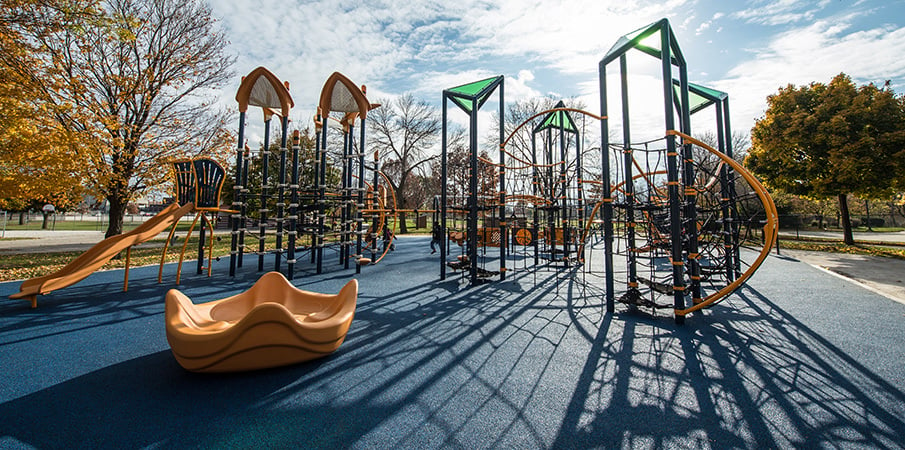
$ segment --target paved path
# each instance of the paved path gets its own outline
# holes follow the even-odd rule
[[[104,239],[104,231],[61,231],[39,230],[8,230],[0,241],[0,255],[7,254],[40,253],[67,252],[83,252]],[[158,237],[162,239],[167,238],[167,233],[163,233]]]
[[[905,260],[874,256],[795,250],[781,249],[782,255],[794,258],[805,263],[849,280],[886,297],[899,302],[905,304]]]
[[[875,232],[853,232],[853,237],[855,241],[879,241],[886,242],[905,243],[905,230],[898,232],[881,233]],[[805,231],[785,230],[780,230],[779,235],[781,241],[784,237],[787,238],[804,237],[842,240],[844,234],[840,231],[823,231],[809,230]]]

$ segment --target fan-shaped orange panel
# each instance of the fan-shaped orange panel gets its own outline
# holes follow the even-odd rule
[[[327,115],[334,111],[346,113],[358,113],[362,119],[366,118],[367,112],[371,109],[371,105],[368,101],[364,93],[350,80],[344,75],[338,72],[334,72],[327,80],[322,90],[319,102],[319,106],[322,114]]]
[[[258,67],[243,78],[235,98],[239,104],[239,112],[245,112],[249,105],[265,108],[265,114],[271,114],[278,111],[282,117],[286,117],[294,103],[286,85],[280,82],[278,78],[264,67]]]
[[[180,291],[172,288],[165,297],[166,334],[173,353],[180,365],[189,371],[202,372],[228,372],[260,369],[297,363],[329,355],[341,345],[351,324],[356,307],[358,286],[357,280],[351,280],[335,295],[316,293],[296,289],[280,272],[271,272],[264,275],[248,290],[232,297],[196,305]]]

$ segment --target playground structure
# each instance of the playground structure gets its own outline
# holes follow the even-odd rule
[[[631,307],[672,308],[676,323],[683,323],[686,315],[719,302],[744,283],[764,260],[774,242],[778,220],[775,206],[764,187],[733,159],[727,94],[688,82],[686,63],[668,21],[664,19],[620,38],[599,64],[601,115],[566,107],[561,101],[554,109],[538,113],[515,128],[508,138],[503,139],[503,77],[489,78],[443,91],[443,112],[441,226],[447,231],[448,218],[464,211],[467,215],[465,229],[452,232],[466,249],[456,262],[446,263],[446,253],[441,253],[440,279],[446,277],[445,266],[468,271],[473,284],[498,274],[504,280],[507,269],[507,246],[533,244],[535,267],[541,254],[549,263],[584,265],[590,236],[602,231],[607,312],[614,312],[619,282],[618,301]],[[626,53],[633,49],[661,60],[665,130],[662,138],[633,144],[632,137]],[[469,188],[464,209],[448,208],[446,114],[447,99],[470,115],[469,144]],[[478,111],[498,85],[500,89],[500,162],[480,159],[476,136]],[[601,125],[600,181],[585,179],[579,133],[570,112],[597,119]],[[607,65],[618,60],[620,65],[622,143],[610,143],[607,80]],[[691,115],[712,105],[716,107],[717,149],[691,137]],[[530,160],[515,155],[506,147],[514,135],[537,118],[531,132]],[[500,179],[497,192],[478,192],[479,162],[493,166]],[[477,248],[498,245],[499,271],[490,271],[479,265]],[[532,213],[519,224],[506,221],[508,212],[518,204]],[[599,197],[589,213],[584,185],[597,186]],[[509,173],[530,170],[530,182],[517,182]],[[535,135],[545,133],[539,161]],[[519,165],[506,165],[507,157]]]
[[[581,263],[582,257],[577,254],[581,237],[587,225],[583,153],[583,131],[572,114],[583,114],[599,120],[597,115],[566,106],[561,100],[551,109],[534,114],[512,129],[507,138],[500,137],[500,164],[479,156],[473,139],[469,149],[469,172],[479,176],[469,176],[469,192],[465,200],[453,200],[453,204],[465,204],[457,208],[447,208],[443,213],[447,219],[451,216],[454,224],[460,222],[456,216],[467,214],[466,229],[455,229],[450,233],[459,237],[466,252],[460,261],[445,264],[455,269],[467,269],[472,284],[499,274],[503,280],[507,271],[515,270],[515,266],[507,267],[507,261],[527,267],[527,261],[532,259],[536,267],[542,258],[546,263],[568,267]],[[482,167],[493,170],[493,176],[499,178],[499,189],[475,195]],[[499,271],[487,270],[484,255],[478,256],[478,248],[499,247]],[[456,99],[465,91],[488,83],[488,79],[444,91],[444,97]],[[509,145],[519,133],[530,146],[517,153]],[[474,97],[479,106],[487,96],[479,91]],[[471,103],[458,101],[454,102],[468,112]],[[441,266],[441,278],[445,276],[445,267]],[[502,76],[498,82],[502,87]]]
[[[377,264],[386,254],[386,249],[378,256],[377,237],[389,226],[387,217],[396,214],[394,196],[389,183],[382,183],[383,175],[378,172],[378,154],[375,152],[372,167],[365,163],[366,113],[379,105],[368,103],[363,85],[360,89],[345,76],[337,72],[328,78],[321,92],[317,115],[314,117],[315,132],[312,146],[303,146],[303,138],[297,129],[292,135],[291,156],[289,147],[289,112],[293,105],[287,84],[261,66],[244,77],[236,97],[240,110],[239,143],[236,154],[234,194],[229,276],[234,276],[237,268],[244,266],[244,256],[250,246],[256,250],[259,271],[264,271],[266,255],[273,254],[273,271],[281,272],[285,261],[285,277],[293,279],[300,252],[307,252],[318,273],[322,273],[327,250],[335,249],[340,263],[347,270],[353,260],[358,274],[362,265]],[[245,146],[245,123],[248,106],[260,107],[264,118],[264,145],[256,154]],[[275,116],[280,118],[280,140],[277,155],[271,155],[271,120]],[[250,186],[249,167],[261,167],[261,182],[259,186]],[[338,139],[330,140],[331,123],[335,123],[341,131],[340,150],[333,149]],[[268,240],[268,227],[273,223],[275,243],[271,249],[265,243]],[[250,233],[249,225],[253,220],[257,222],[257,235]],[[256,199],[256,212],[248,207]],[[246,241],[257,239],[257,244],[248,245]],[[356,141],[355,126],[358,124],[358,139]],[[312,141],[305,135],[304,144]],[[362,255],[368,249],[370,257]],[[278,167],[270,167],[278,160]]]
[[[189,241],[195,227],[200,219],[197,273],[201,274],[206,267],[210,278],[212,268],[214,237],[214,230],[212,218],[207,214],[232,213],[236,211],[220,209],[220,196],[225,177],[225,171],[220,164],[209,158],[203,157],[194,159],[180,160],[172,162],[174,176],[177,205],[193,205],[192,211],[196,214],[189,229],[181,249],[176,275],[176,284],[180,283],[182,267]],[[162,282],[164,265],[169,245],[173,241],[177,223],[174,223],[165,242],[158,271],[158,283]],[[207,255],[205,258],[205,236],[207,236]],[[207,266],[203,266],[206,258]]]
[[[607,311],[614,312],[616,300],[632,307],[671,308],[678,324],[688,314],[719,302],[744,283],[764,260],[776,237],[777,213],[766,189],[733,159],[727,93],[688,82],[686,63],[668,21],[664,19],[620,38],[599,63],[601,115],[558,104],[523,121],[506,136],[504,76],[493,77],[443,90],[441,154],[441,191],[432,213],[447,241],[440,249],[440,278],[445,280],[447,267],[467,273],[471,285],[498,277],[503,281],[515,262],[527,268],[528,260],[563,269],[586,265],[592,236],[602,242]],[[391,246],[396,229],[390,231],[389,218],[399,212],[389,180],[379,172],[377,151],[370,167],[366,162],[366,116],[376,105],[368,102],[364,91],[338,72],[328,78],[321,92],[313,139],[295,130],[290,145],[288,116],[293,104],[288,85],[260,66],[243,79],[236,96],[240,113],[232,211],[219,210],[219,194],[224,178],[222,167],[208,160],[176,161],[177,206],[134,236],[101,244],[57,274],[41,281],[29,280],[14,298],[27,298],[35,305],[35,296],[77,282],[119,252],[147,237],[163,223],[168,226],[190,210],[196,213],[189,235],[201,219],[197,273],[204,271],[205,233],[214,234],[208,212],[232,213],[229,274],[234,277],[249,247],[257,250],[258,271],[264,271],[266,255],[274,255],[272,270],[293,278],[300,253],[307,252],[318,273],[322,273],[327,250],[334,250],[344,269],[379,263]],[[632,49],[660,60],[665,131],[659,139],[632,143],[627,54]],[[447,104],[451,101],[469,116],[467,187],[455,192],[448,180]],[[478,135],[479,110],[497,92],[499,149],[497,163],[479,153]],[[619,60],[622,143],[610,143],[607,66]],[[599,179],[590,179],[585,163],[584,132],[573,115],[599,121],[601,137]],[[715,148],[691,137],[691,115],[715,105],[717,140]],[[260,107],[265,122],[262,150],[253,153],[244,142],[248,106]],[[281,118],[278,150],[271,152],[271,123],[274,116]],[[512,139],[519,133],[528,134],[529,149],[513,150]],[[448,262],[451,241],[463,248],[455,260]],[[260,171],[259,191],[253,193],[252,173]],[[183,246],[176,278],[178,284],[188,239]],[[340,129],[341,138],[328,139],[331,129]],[[378,257],[378,236],[384,239],[382,254]],[[265,244],[271,233],[276,241],[271,249]],[[495,181],[478,183],[487,174]],[[499,268],[487,269],[494,258]]]
[[[177,201],[131,231],[105,239],[60,269],[50,274],[30,279],[23,282],[18,293],[11,295],[12,299],[24,299],[30,301],[32,309],[37,307],[37,296],[70,286],[82,280],[125,251],[125,262],[123,291],[127,291],[132,247],[157,237],[163,232],[170,229],[162,251],[158,274],[158,283],[162,282],[163,270],[169,245],[173,241],[176,228],[181,218],[187,214],[196,213],[181,249],[175,282],[179,283],[183,263],[190,238],[200,218],[201,223],[199,240],[197,273],[201,274],[206,267],[210,277],[214,234],[212,222],[207,214],[234,211],[219,209],[220,193],[224,179],[224,168],[210,158],[197,158],[172,162],[174,172]],[[209,239],[205,247],[205,235]],[[204,249],[209,252],[205,258]],[[207,266],[203,266],[206,258]]]
[[[725,298],[751,276],[769,252],[775,237],[778,220],[775,206],[763,186],[732,158],[728,117],[728,94],[693,85],[694,105],[690,91],[686,62],[668,21],[664,19],[620,38],[599,64],[602,117],[608,115],[607,66],[618,59],[620,69],[622,144],[609,143],[609,120],[601,120],[602,149],[613,154],[614,167],[610,167],[611,155],[603,156],[602,182],[604,186],[621,186],[617,189],[605,189],[602,200],[606,273],[607,311],[614,312],[616,273],[620,274],[625,290],[619,301],[630,305],[672,309],[677,323],[682,323],[687,314],[708,307]],[[628,88],[628,64],[626,55],[632,49],[659,59],[664,106],[664,137],[656,142],[632,143]],[[701,110],[710,104],[717,104],[718,145],[725,153],[691,137],[691,114]],[[747,263],[741,249],[745,245],[761,247],[752,263]],[[762,225],[762,242],[757,242],[752,236]],[[626,269],[617,271],[615,264],[618,258]],[[662,303],[660,297],[672,298],[672,305]]]
[[[475,283],[489,275],[499,274],[502,280],[506,277],[506,244],[507,240],[505,208],[500,206],[506,204],[505,175],[505,153],[501,149],[499,154],[500,160],[498,199],[489,206],[485,206],[479,197],[478,186],[478,111],[498,88],[499,106],[498,126],[501,144],[503,140],[505,116],[504,103],[504,79],[502,75],[447,89],[443,92],[441,146],[441,176],[440,225],[445,236],[449,229],[447,220],[452,211],[448,208],[449,202],[447,135],[447,101],[451,101],[469,116],[468,140],[469,144],[468,189],[465,197],[467,204],[456,209],[466,212],[465,229],[455,231],[456,240],[465,247],[465,254],[450,267],[457,268],[468,268],[471,283]],[[487,210],[499,212],[497,216],[499,223],[497,239],[500,255],[498,272],[489,272],[483,268],[479,271],[478,256],[479,216],[483,219]],[[447,245],[441,245],[440,260],[440,278],[446,279],[446,266]],[[484,235],[484,229],[479,234]]]

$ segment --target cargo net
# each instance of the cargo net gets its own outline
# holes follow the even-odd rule
[[[668,175],[668,156],[664,140],[658,140],[628,147],[620,146],[611,147],[613,225],[614,229],[613,260],[616,299],[620,302],[640,307],[679,309],[715,296],[713,303],[723,299],[742,283],[740,278],[755,261],[763,247],[766,222],[766,207],[753,186],[715,153],[694,145],[690,158],[683,158],[683,148],[679,145],[675,161],[678,179],[671,184]],[[678,296],[684,297],[679,305],[675,302]]]

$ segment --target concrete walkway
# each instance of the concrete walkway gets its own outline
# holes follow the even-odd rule
[[[886,232],[882,233],[876,232],[853,232],[853,237],[855,241],[882,242],[905,243],[905,230],[898,232]],[[835,239],[842,241],[843,237],[843,233],[839,231],[799,230],[801,231],[791,230],[780,230],[779,235],[781,242],[783,238],[794,238],[798,237],[807,238]]]
[[[874,256],[783,249],[781,252],[783,256],[791,257],[815,267],[851,281],[877,293],[905,305],[905,260]]]
[[[0,241],[0,255],[7,254],[72,252],[83,252],[104,239],[104,231],[61,231],[39,230],[8,230]],[[168,233],[162,233],[158,238],[165,239]]]

